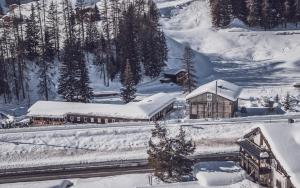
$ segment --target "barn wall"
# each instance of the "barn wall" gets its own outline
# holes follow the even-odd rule
[[[204,93],[193,98],[188,100],[188,101],[190,105],[190,118],[192,119],[207,118],[218,118],[216,117],[223,118],[228,118],[233,117],[234,113],[237,109],[237,101],[231,101],[225,98],[212,93]],[[208,95],[211,95],[211,100],[208,100]]]

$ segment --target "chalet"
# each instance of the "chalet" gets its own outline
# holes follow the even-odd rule
[[[68,123],[93,123],[102,124],[118,122],[129,122],[133,121],[137,122],[144,121],[154,121],[164,119],[169,112],[173,109],[173,104],[176,98],[171,94],[162,93],[158,93],[142,100],[138,102],[133,102],[126,104],[110,104],[88,103],[59,102],[53,101],[39,101],[29,108],[27,116],[31,119],[31,122],[35,125],[42,125],[47,124],[58,125]]]
[[[211,118],[228,118],[233,117],[238,108],[238,98],[242,89],[238,86],[234,84],[224,80],[216,80],[211,82],[210,82],[201,86],[186,96],[186,99],[189,104],[189,109],[190,119]]]
[[[159,81],[162,83],[171,83],[171,82],[179,85],[183,85],[183,84],[186,79],[187,73],[185,69],[171,69],[167,71],[164,74],[164,78],[163,78]]]
[[[300,124],[291,124],[287,125],[280,124],[276,125],[266,125],[255,128],[243,137],[238,143],[240,146],[240,166],[258,183],[267,187],[282,188],[291,188],[300,187],[300,161],[299,163],[300,155]]]

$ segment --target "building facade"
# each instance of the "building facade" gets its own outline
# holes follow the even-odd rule
[[[183,85],[187,78],[187,73],[185,69],[172,69],[164,73],[164,78],[159,80],[162,83],[171,83],[171,82],[179,85]]]
[[[240,87],[226,81],[222,80],[217,80],[212,82],[205,84],[201,86],[187,96],[186,99],[189,105],[189,113],[190,119],[214,118],[228,118],[233,117],[238,109],[238,97],[241,91]]]
[[[290,178],[290,176],[281,163],[277,158],[271,149],[273,148],[270,144],[268,140],[265,136],[261,128],[256,128],[244,136],[245,137],[237,142],[240,146],[240,154],[239,161],[240,165],[254,181],[266,187],[283,188],[295,188]]]

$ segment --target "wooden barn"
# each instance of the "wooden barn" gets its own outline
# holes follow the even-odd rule
[[[179,85],[183,85],[183,83],[184,83],[186,79],[187,73],[185,69],[171,69],[167,71],[164,74],[164,78],[160,79],[160,82],[163,83],[171,83],[171,82]]]
[[[189,109],[190,119],[213,118],[228,118],[233,117],[235,113],[238,109],[238,98],[241,91],[241,87],[227,81],[223,80],[217,80],[210,82],[201,86],[185,97],[189,105]]]
[[[89,123],[102,124],[118,122],[141,122],[154,121],[164,119],[173,108],[173,105],[176,99],[173,94],[159,93],[146,98],[138,102],[133,102],[126,104],[110,104],[88,103],[59,102],[55,101],[39,101],[29,108],[27,116],[31,119],[32,124],[37,125],[59,125],[69,123]]]
[[[300,124],[292,124],[288,125],[276,124],[274,125],[266,125],[255,128],[238,141],[240,148],[240,165],[254,181],[266,187],[283,188],[291,188],[300,187],[300,161],[299,163],[300,155]]]

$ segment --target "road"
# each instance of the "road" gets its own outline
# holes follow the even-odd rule
[[[227,119],[213,120],[184,120],[184,122],[179,122],[176,120],[162,122],[160,123],[165,124],[168,126],[191,126],[197,128],[197,126],[205,125],[228,124],[251,123],[281,122],[287,123],[288,119],[290,118],[300,122],[300,114],[292,114],[288,115],[271,115],[257,116],[243,117]],[[61,126],[56,126],[34,127],[18,128],[4,129],[0,129],[0,135],[3,134],[26,133],[38,132],[57,131],[79,130],[96,129],[102,129],[116,127],[146,127],[153,126],[155,125],[145,122],[130,122],[126,123],[102,124],[85,124],[69,125],[69,124]]]
[[[41,181],[60,179],[85,178],[98,177],[103,177],[119,175],[125,174],[144,173],[149,173],[153,171],[149,166],[146,159],[138,159],[136,160],[116,161],[81,164],[71,164],[51,166],[44,166],[28,168],[19,168],[4,170],[0,170],[0,184],[20,182]],[[207,154],[199,155],[191,157],[195,163],[202,161],[236,161],[238,154],[236,153],[217,153],[215,154]]]

